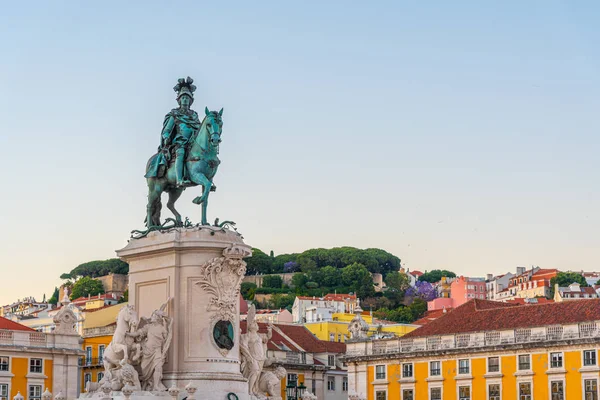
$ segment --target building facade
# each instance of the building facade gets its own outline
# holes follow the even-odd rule
[[[486,299],[486,281],[482,278],[471,278],[460,276],[453,280],[450,284],[450,297],[440,297],[428,302],[428,310],[434,310],[455,308],[474,298],[479,299]]]
[[[600,373],[598,360],[600,344],[600,300],[584,300],[577,302],[552,303],[537,305],[518,305],[475,299],[399,339],[357,341],[347,343],[346,361],[351,395],[371,400],[385,400],[389,399],[412,400],[418,399],[443,400],[518,399],[522,400],[545,399],[553,400],[588,399],[598,400]]]
[[[352,314],[357,304],[357,297],[353,294],[328,294],[323,297],[315,297],[297,296],[292,307],[292,315],[294,323],[329,321],[333,321],[333,314],[340,313],[345,313]]]
[[[76,398],[79,394],[78,389],[79,385],[78,362],[81,352],[79,341],[79,337],[73,329],[70,333],[60,333],[46,334],[32,329],[4,318],[0,317],[0,400],[11,400],[20,393],[27,400],[41,400],[42,393],[47,389],[52,392],[62,391],[67,398]]]
[[[302,324],[319,339],[325,341],[346,342],[350,336],[348,330],[350,323],[355,316],[354,314],[342,313],[334,313],[331,321],[309,322]],[[384,334],[390,334],[396,336],[402,336],[416,329],[419,326],[412,324],[391,323],[387,321],[381,321],[373,318],[372,316],[363,314],[362,317],[369,326],[368,336],[372,336],[379,333]]]
[[[599,298],[598,294],[593,287],[581,287],[579,283],[573,283],[567,287],[559,287],[558,284],[555,284],[554,297],[554,301],[558,302],[574,300],[590,299]]]

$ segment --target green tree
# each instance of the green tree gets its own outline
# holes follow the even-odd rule
[[[557,275],[550,280],[550,290],[549,297],[551,300],[554,296],[555,283],[560,287],[564,287],[568,286],[573,283],[579,283],[581,287],[585,287],[589,286],[586,281],[584,277],[580,274],[575,272],[558,272]]]
[[[295,273],[292,278],[291,283],[296,289],[300,289],[304,288],[306,284],[309,280],[307,275],[303,273]]]
[[[119,299],[118,303],[124,303],[128,302],[128,290],[127,288],[124,292],[123,296]]]
[[[247,264],[246,271],[246,275],[270,274],[272,271],[271,267],[274,260],[258,248],[252,248],[252,256],[244,259]]]
[[[341,279],[343,284],[353,289],[354,292],[361,298],[369,297],[374,295],[374,289],[371,275],[365,266],[358,263],[354,263],[342,269]]]
[[[341,275],[341,270],[337,268],[331,266],[327,266],[320,269],[321,275],[321,286],[328,287],[334,287],[340,285]]]
[[[447,270],[438,270],[436,269],[425,273],[419,277],[419,281],[425,281],[431,283],[436,283],[440,281],[442,277],[454,278],[456,275],[455,273]]]
[[[253,300],[254,295],[256,288],[257,290],[257,286],[255,283],[251,282],[242,282],[240,292],[243,298],[247,300]]]
[[[89,277],[94,278],[104,276],[110,273],[121,274],[128,274],[129,268],[128,264],[117,258],[113,258],[111,259],[90,261],[79,265],[69,272],[61,275],[61,279],[76,279],[79,277]]]
[[[295,300],[295,295],[290,294],[286,295],[280,294],[274,294],[271,298],[269,304],[272,308],[276,309],[280,309],[287,308],[292,306]]]
[[[419,298],[415,298],[409,307],[413,318],[410,322],[412,322],[420,318],[424,315],[427,310],[427,303],[423,300]]]
[[[394,289],[400,292],[403,292],[410,287],[410,280],[408,276],[404,273],[396,272],[398,271],[394,271],[388,273],[385,277],[385,281],[388,289]]]
[[[283,286],[283,282],[282,278],[278,275],[267,275],[263,277],[262,286],[266,288],[280,288]]]
[[[73,285],[72,290],[70,298],[73,300],[78,298],[88,296],[93,296],[104,293],[103,284],[99,281],[86,276],[85,276],[77,280]]]
[[[275,257],[272,264],[272,268],[273,272],[278,273],[286,272],[284,270],[284,268],[285,264],[289,262],[296,262],[296,257],[297,259],[298,254],[294,253],[292,254],[282,254],[275,256]]]
[[[55,287],[55,288],[52,295],[48,301],[49,304],[56,305],[58,301],[59,294],[59,290],[58,287]]]

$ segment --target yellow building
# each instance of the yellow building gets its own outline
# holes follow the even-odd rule
[[[116,319],[119,312],[127,303],[123,303],[101,309],[91,310],[87,311],[83,329],[83,344],[84,356],[81,362],[82,367],[81,374],[81,390],[83,391],[87,382],[99,382],[102,378],[104,373],[103,362],[103,355],[105,350],[112,339],[116,326]]]
[[[475,299],[399,339],[355,341],[348,342],[345,360],[347,364],[351,399],[384,400],[390,399],[411,400],[417,399],[440,400],[481,400],[586,399],[597,400],[600,375],[598,352],[600,345],[600,300],[583,300],[576,302],[553,303],[534,305],[518,305]]]
[[[333,313],[331,321],[324,321],[304,323],[304,326],[316,336],[319,340],[329,341],[344,342],[349,338],[348,327],[355,314],[345,313]],[[361,316],[369,326],[368,337],[378,333],[391,333],[397,336],[402,336],[418,328],[417,325],[394,323],[382,323],[375,320],[369,315],[363,315]]]
[[[78,394],[78,360],[81,354],[79,337],[73,329],[67,332],[63,329],[57,330],[62,333],[45,334],[4,318],[0,317],[0,400],[11,400],[19,393],[27,400],[40,400],[43,392],[47,389],[51,392],[61,391],[69,398],[75,398]]]

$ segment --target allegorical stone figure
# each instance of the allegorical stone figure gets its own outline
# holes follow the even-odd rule
[[[142,339],[141,345],[142,349],[142,357],[139,369],[140,373],[139,377],[143,391],[163,391],[167,388],[162,384],[163,366],[166,360],[166,354],[172,338],[172,326],[173,320],[166,315],[165,310],[167,302],[160,309],[153,312],[150,319],[145,318],[141,318],[139,329],[131,333],[126,333],[127,336]]]
[[[280,398],[281,388],[281,380],[287,376],[287,371],[283,367],[279,366],[272,372],[270,371],[263,372],[260,378],[259,383],[259,391],[266,393],[269,397],[276,398]]]
[[[272,338],[272,326],[270,323],[267,329],[267,334],[258,334],[259,329],[258,324],[255,320],[255,306],[251,305],[248,310],[247,325],[247,333],[241,335],[240,342],[240,347],[242,362],[242,373],[244,377],[248,379],[249,391],[250,395],[258,396],[262,395],[259,385],[259,379],[265,363],[267,347],[266,343]]]

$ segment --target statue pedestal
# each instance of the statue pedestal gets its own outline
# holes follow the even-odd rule
[[[153,232],[141,239],[131,239],[126,247],[117,251],[117,255],[129,264],[129,302],[141,316],[148,317],[171,297],[166,313],[173,318],[173,333],[172,340],[163,369],[163,383],[167,388],[173,384],[182,389],[190,380],[198,387],[198,398],[221,400],[226,399],[228,393],[234,392],[240,400],[248,400],[248,383],[240,372],[239,288],[245,272],[245,264],[241,259],[251,254],[251,248],[245,244],[238,233],[222,228],[205,226],[200,228],[179,228],[164,232]]]

